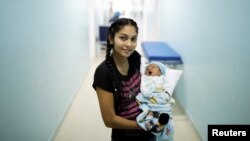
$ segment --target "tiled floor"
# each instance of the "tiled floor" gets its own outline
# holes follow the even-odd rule
[[[106,52],[101,50],[97,55],[98,57],[92,63],[92,65],[88,74],[80,89],[78,94],[76,95],[68,112],[65,116],[65,118],[58,130],[55,136],[53,141],[110,141],[111,129],[105,127],[103,122],[101,116],[98,103],[98,100],[95,92],[91,85],[92,85],[94,71],[96,67],[104,58],[103,52]],[[196,132],[188,118],[185,114],[177,102],[174,106],[174,121],[175,131],[174,140],[177,141],[203,141]]]

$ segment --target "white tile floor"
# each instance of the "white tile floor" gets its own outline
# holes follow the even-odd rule
[[[75,97],[69,110],[65,116],[64,120],[58,130],[55,136],[53,141],[110,141],[111,129],[105,127],[101,117],[97,97],[95,92],[92,87],[93,77],[94,71],[96,67],[104,58],[103,52],[106,52],[104,51],[97,55],[100,56],[94,60],[91,67],[89,72],[80,89],[78,93]],[[199,136],[189,120],[177,102],[174,106],[174,122],[175,130],[174,141],[203,141]]]

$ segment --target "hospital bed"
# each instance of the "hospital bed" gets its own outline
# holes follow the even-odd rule
[[[109,26],[102,25],[100,26],[99,27],[99,38],[100,44],[105,46],[106,45],[107,35],[109,27]]]
[[[172,65],[181,64],[183,63],[180,55],[173,49],[164,42],[152,41],[146,41],[141,43],[143,52],[144,52],[144,56],[149,60],[147,61],[159,61],[164,63],[165,64]]]

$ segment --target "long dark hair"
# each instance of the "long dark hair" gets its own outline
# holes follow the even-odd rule
[[[138,28],[137,24],[134,20],[127,18],[119,18],[113,22],[109,28],[107,35],[107,44],[106,57],[105,61],[111,73],[111,77],[113,82],[114,93],[115,99],[115,103],[116,105],[120,103],[121,99],[121,95],[122,89],[121,91],[122,86],[121,81],[121,77],[116,70],[114,60],[112,59],[111,52],[112,48],[113,50],[114,45],[110,43],[109,38],[115,39],[114,38],[116,33],[120,31],[124,26],[129,25],[134,26],[136,30],[137,34],[138,32]],[[140,55],[138,52],[134,51],[129,57],[129,62],[133,62],[133,66],[135,66],[135,68],[139,70],[140,68]]]

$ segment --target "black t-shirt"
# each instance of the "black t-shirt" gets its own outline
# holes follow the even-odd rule
[[[112,93],[114,92],[112,84],[111,74],[104,60],[96,69],[94,76],[93,88],[96,89],[96,87],[99,87],[107,91]]]
[[[136,116],[140,114],[140,110],[138,105],[135,99],[136,95],[140,92],[140,79],[141,81],[140,71],[130,63],[129,72],[127,76],[124,76],[120,74],[117,68],[115,68],[119,75],[121,75],[121,79],[122,90],[121,101],[116,109],[116,114],[127,119],[136,120]],[[103,61],[97,68],[95,72],[94,77],[93,88],[96,89],[96,87],[100,87],[101,89],[105,90],[114,94],[114,89],[112,83],[111,73],[105,61]],[[120,141],[126,140],[140,140],[142,139],[146,141],[153,136],[150,132],[148,132],[141,130],[132,130],[116,129],[112,129],[112,139]]]
[[[123,75],[119,73],[119,72],[115,67],[115,70],[120,77],[121,79],[121,87],[122,85],[121,92],[121,101],[116,106],[116,114],[127,119],[130,119],[135,120],[137,115],[141,112],[139,109],[137,102],[135,100],[136,95],[140,92],[140,78],[141,78],[139,70],[133,69],[135,68],[131,66],[129,70],[129,72],[127,76],[123,76]],[[111,73],[107,67],[107,66],[104,60],[97,68],[94,76],[94,80],[93,87],[99,87],[109,92],[114,93],[114,89],[112,84]]]

